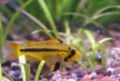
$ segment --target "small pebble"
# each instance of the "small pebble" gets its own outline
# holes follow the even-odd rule
[[[101,53],[97,53],[95,58],[98,63],[101,63],[101,59],[102,59]]]
[[[103,77],[100,81],[116,81],[116,80],[111,78],[107,76]]]
[[[84,81],[91,80],[90,77],[90,76],[91,75],[87,74],[83,76],[82,80]]]
[[[120,67],[117,67],[115,68],[118,74],[120,74]]]
[[[68,81],[77,81],[74,79],[68,79]]]
[[[11,69],[14,70],[20,70],[20,66],[19,68],[18,63],[14,62],[11,64]]]
[[[72,73],[71,75],[73,79],[77,80],[77,74],[76,73]]]
[[[19,77],[21,72],[19,71],[15,71],[14,74],[14,76]]]
[[[99,74],[103,74],[106,73],[102,70],[96,70],[96,73]]]
[[[107,72],[104,74],[109,76],[114,74],[115,73],[115,69],[113,68],[109,68],[105,71]]]
[[[101,65],[96,65],[95,70],[103,70],[103,66]]]
[[[92,72],[89,77],[92,79],[94,79],[97,75],[97,73],[96,72]]]
[[[67,65],[66,68],[66,70],[71,72],[73,69],[74,68],[70,65]]]
[[[14,70],[20,70],[20,67],[16,66],[12,66],[11,69]]]
[[[99,74],[97,75],[96,75],[95,79],[100,79],[104,77],[104,75],[103,74]]]
[[[50,81],[55,81],[57,78],[57,81],[60,81],[62,78],[61,72],[60,71],[56,71],[52,77]]]
[[[120,67],[120,61],[115,60],[111,63],[111,67]]]
[[[107,69],[107,73],[109,70],[112,74],[115,70],[115,69],[110,67]]]
[[[6,72],[9,72],[10,71],[10,67],[6,66],[2,69],[2,70]]]
[[[107,72],[105,72],[104,75],[107,76],[111,76],[111,72],[109,71]]]
[[[10,81],[8,78],[4,77],[2,77],[2,81]]]
[[[10,66],[11,64],[11,62],[9,61],[5,61],[7,62],[2,63],[2,67],[6,66]]]
[[[79,70],[78,69],[75,73],[78,75],[76,76],[80,78],[83,77],[85,75],[85,71]]]
[[[17,77],[12,75],[11,77],[15,80],[13,81],[22,81],[22,78],[21,77]]]
[[[10,71],[9,74],[11,76],[19,77],[20,75],[20,71]]]

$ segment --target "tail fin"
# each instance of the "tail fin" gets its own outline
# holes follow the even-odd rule
[[[14,42],[11,42],[7,44],[8,50],[8,54],[9,52],[8,56],[11,58],[16,58],[20,56],[19,48],[20,50],[21,46],[20,45]]]

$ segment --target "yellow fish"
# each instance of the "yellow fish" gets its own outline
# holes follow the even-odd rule
[[[69,46],[66,44],[65,44],[58,40],[54,40],[40,41],[34,42],[36,41],[31,41],[25,40],[24,42],[23,40],[23,45],[21,45],[15,42],[11,42],[8,44],[9,50],[10,48],[10,52],[9,56],[12,58],[17,58],[22,55],[26,55],[26,60],[44,60],[49,63],[53,65],[53,64],[55,65],[51,67],[55,67],[52,70],[54,71],[58,69],[60,67],[60,63],[65,62],[72,62],[77,60],[81,58],[81,55],[79,51],[75,48],[71,46]]]

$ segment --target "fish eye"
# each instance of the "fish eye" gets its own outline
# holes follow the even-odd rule
[[[77,52],[73,49],[71,49],[70,53],[71,51],[71,55],[73,55]]]

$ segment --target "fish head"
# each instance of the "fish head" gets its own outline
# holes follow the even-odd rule
[[[79,60],[81,58],[81,54],[79,50],[74,47],[70,47],[69,50],[69,54],[65,59],[65,61],[71,62]]]

